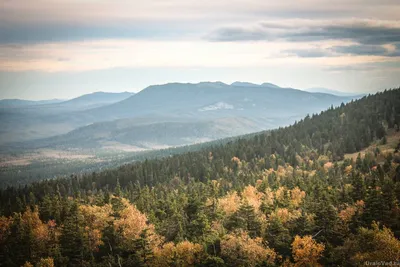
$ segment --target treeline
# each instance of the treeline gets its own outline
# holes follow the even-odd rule
[[[307,117],[291,126],[188,153],[126,165],[116,169],[88,175],[38,182],[18,188],[10,187],[0,192],[0,258],[1,266],[149,266],[314,266],[322,265],[349,266],[363,265],[365,261],[392,261],[400,259],[400,164],[399,143],[377,147],[372,153],[360,154],[356,160],[344,159],[344,154],[359,151],[372,143],[385,145],[388,133],[395,136],[400,124],[400,89],[383,92]]]
[[[4,189],[8,186],[16,187],[46,179],[63,178],[68,177],[73,173],[77,175],[83,175],[88,173],[97,172],[107,169],[117,168],[122,165],[134,162],[140,162],[149,159],[155,159],[190,152],[194,152],[212,146],[225,144],[238,138],[236,136],[198,144],[155,150],[139,152],[115,152],[93,149],[89,151],[84,151],[83,153],[93,154],[95,158],[89,158],[85,160],[67,160],[63,159],[53,160],[36,160],[25,166],[6,166],[0,167],[0,189]],[[22,155],[26,149],[25,144],[21,142],[18,146],[14,145],[7,147],[0,147],[4,154]],[[240,138],[249,138],[255,135],[255,133],[245,135]]]

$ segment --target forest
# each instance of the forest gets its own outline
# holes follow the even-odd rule
[[[397,262],[400,258],[400,88],[382,92],[308,116],[290,126],[223,142],[212,143],[197,150],[138,161],[112,169],[64,178],[35,181],[25,185],[9,187],[0,190],[0,266],[48,267],[53,266],[247,266],[358,266],[376,262]]]

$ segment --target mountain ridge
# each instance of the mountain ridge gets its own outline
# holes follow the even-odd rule
[[[260,129],[269,129],[288,125],[308,114],[317,113],[326,108],[350,101],[352,97],[341,97],[320,93],[311,93],[291,88],[282,88],[271,84],[256,86],[234,86],[219,82],[203,82],[199,83],[171,83],[149,86],[135,94],[123,93],[114,95],[124,99],[108,104],[103,104],[96,106],[99,102],[95,103],[88,101],[91,105],[83,105],[78,102],[95,96],[101,99],[110,95],[103,92],[87,95],[59,104],[44,105],[39,108],[28,108],[7,112],[3,111],[3,116],[8,119],[3,121],[3,131],[0,135],[2,140],[1,145],[17,142],[35,140],[63,135],[82,127],[102,122],[127,119],[134,119],[138,120],[145,118],[152,122],[157,122],[161,117],[164,122],[179,120],[201,123],[205,121],[211,122],[224,118],[242,118],[259,123],[258,127],[247,124],[248,128],[240,133],[250,133]],[[220,137],[226,137],[225,133]]]

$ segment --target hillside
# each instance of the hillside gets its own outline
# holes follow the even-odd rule
[[[80,109],[88,109],[111,104],[124,100],[134,95],[134,93],[126,92],[118,93],[98,92],[94,92],[94,93],[83,95],[79,97],[66,101],[59,103],[55,107],[62,108],[67,108],[75,110]]]
[[[256,85],[249,84],[229,85],[219,82],[203,82],[196,84],[170,83],[170,84],[150,86],[141,91],[135,95],[123,101],[111,105],[90,110],[88,114],[96,118],[114,119],[134,116],[136,117],[153,115],[176,116],[195,118],[212,118],[230,116],[240,116],[252,118],[277,118],[287,120],[290,116],[302,117],[309,113],[313,113],[318,112],[332,105],[339,105],[343,102],[349,101],[353,98],[347,97],[339,97],[327,94],[317,93],[310,93],[295,89],[287,88],[281,88],[275,85],[270,84]]]
[[[73,110],[88,109],[98,107],[104,105],[115,103],[123,100],[135,94],[128,92],[117,93],[99,92],[95,92],[90,94],[86,94],[69,100],[51,99],[53,100],[42,100],[36,101],[16,99],[6,99],[0,100],[0,108],[19,108],[19,111],[39,112],[43,112],[48,111],[55,112],[53,111],[59,112],[59,110],[63,111],[68,110]]]
[[[42,178],[66,175],[71,172],[83,172],[97,170],[105,166],[115,166],[120,163],[136,157],[138,153],[149,150],[188,145],[262,131],[288,125],[308,114],[316,113],[330,106],[348,102],[352,99],[323,94],[313,94],[294,89],[284,88],[268,83],[257,85],[237,82],[233,85],[206,82],[197,84],[169,84],[149,87],[125,100],[109,105],[88,109],[94,102],[93,98],[100,102],[107,98],[115,102],[116,98],[107,93],[90,94],[60,104],[12,109],[4,109],[0,111],[0,153],[1,179],[13,184],[29,180],[33,177],[37,180]],[[114,95],[120,97],[126,95],[123,93]]]
[[[311,93],[289,88],[283,88],[270,84],[254,85],[246,83],[238,83],[232,86],[218,82],[214,83],[205,82],[196,84],[188,84],[174,83],[162,85],[151,86],[121,101],[116,100],[126,97],[131,93],[114,94],[98,93],[84,96],[65,102],[52,105],[46,105],[36,108],[0,111],[2,129],[0,133],[0,145],[11,147],[17,142],[28,141],[22,145],[17,143],[16,146],[36,147],[43,142],[39,139],[51,137],[63,143],[70,143],[72,148],[79,147],[79,142],[73,143],[70,137],[78,132],[91,133],[92,123],[98,127],[107,127],[102,131],[108,131],[112,133],[119,133],[118,127],[112,128],[122,123],[113,120],[132,119],[127,121],[132,130],[144,126],[141,122],[146,121],[147,125],[158,122],[169,123],[180,122],[189,123],[205,136],[194,137],[189,130],[187,136],[182,136],[183,141],[178,143],[173,140],[162,140],[161,146],[191,144],[184,140],[213,139],[275,128],[288,125],[308,114],[317,113],[332,105],[336,106],[350,101],[353,97],[339,97],[327,94]],[[237,124],[238,130],[229,132],[227,128],[221,131],[215,121],[242,120]],[[164,136],[173,136],[174,132],[165,127],[159,128]],[[149,133],[147,143],[158,138],[148,129],[143,130]],[[133,138],[131,142],[122,142],[129,145],[139,138],[133,132],[129,132]],[[108,105],[103,103],[107,100],[115,103]],[[97,139],[94,134],[88,139]],[[107,139],[119,138],[111,135]],[[104,150],[110,146],[102,146]]]
[[[354,93],[344,92],[336,90],[329,89],[325,88],[315,87],[316,88],[311,88],[305,89],[305,91],[313,93],[321,93],[330,94],[338,96],[356,96],[361,97],[365,95],[366,94],[360,93]]]
[[[4,99],[0,100],[0,108],[19,108],[29,106],[34,106],[47,104],[51,104],[63,102],[64,100],[55,99],[49,100],[44,100],[34,101],[30,100],[12,99]]]
[[[85,110],[114,103],[125,99],[133,95],[133,93],[110,93],[98,92],[96,93],[84,95],[70,100],[49,103],[41,101],[35,102],[32,104],[26,104],[15,106],[0,105],[0,145],[4,145],[10,143],[31,140],[53,136],[66,133],[91,122],[91,120],[83,119],[82,115],[78,116],[75,112],[85,112]],[[19,102],[25,101],[21,100],[15,100]]]
[[[396,149],[400,149],[400,147],[397,147],[398,143],[400,139],[400,131],[397,131],[393,129],[389,129],[391,130],[388,130],[385,139],[381,140],[377,140],[371,143],[371,145],[361,150],[354,153],[349,153],[344,155],[344,159],[351,159],[355,162],[358,156],[364,157],[369,154],[374,154],[378,152],[383,155],[387,155],[391,153],[395,153]],[[377,158],[377,162],[384,165],[385,157],[379,157],[381,158]]]
[[[0,256],[7,266],[21,266],[27,261],[33,264],[43,261],[53,262],[55,266],[83,264],[97,266],[173,266],[183,264],[191,266],[359,266],[368,261],[397,261],[400,256],[400,205],[400,140],[396,143],[391,136],[396,136],[400,126],[400,88],[376,94],[305,118],[290,126],[221,143],[190,152],[137,162],[101,172],[33,183],[24,187],[10,188],[0,191],[0,208],[3,235],[0,244]],[[359,152],[375,143],[384,143],[386,138],[392,152],[377,151],[358,156],[355,160],[345,158],[347,154]]]
[[[25,149],[50,148],[63,150],[74,149],[97,149],[129,151],[138,151],[186,145],[246,134],[250,132],[255,132],[263,130],[265,126],[257,122],[244,118],[220,118],[212,120],[201,120],[194,122],[190,120],[177,118],[173,119],[169,118],[158,117],[153,119],[142,118],[136,119],[123,119],[106,122],[95,123],[72,131],[64,135],[22,143],[21,146]],[[13,148],[18,149],[15,145]]]

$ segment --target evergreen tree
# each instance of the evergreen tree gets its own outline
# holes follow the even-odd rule
[[[270,221],[265,233],[264,239],[267,241],[268,245],[284,257],[290,256],[291,252],[290,251],[290,245],[292,241],[292,238],[289,231],[278,218],[275,217]]]
[[[245,203],[242,203],[237,212],[234,213],[228,220],[226,224],[226,228],[229,230],[238,229],[242,229],[248,232],[248,233],[250,237],[254,237],[260,234],[261,230],[261,224],[258,219],[255,213],[254,208],[247,202],[243,202]]]
[[[351,182],[353,187],[352,193],[353,199],[354,201],[361,200],[365,199],[366,192],[366,188],[365,184],[364,179],[360,173],[358,172],[353,172],[352,174],[352,178]]]
[[[84,256],[84,247],[83,230],[81,226],[81,221],[78,208],[78,204],[75,202],[73,202],[70,208],[69,214],[66,219],[62,228],[61,233],[60,240],[61,248],[60,248],[62,256],[66,258],[69,266],[79,266],[83,264]]]
[[[140,235],[139,239],[138,239],[134,241],[135,261],[135,266],[152,266],[152,260],[154,256],[148,239],[148,231],[146,228]]]

